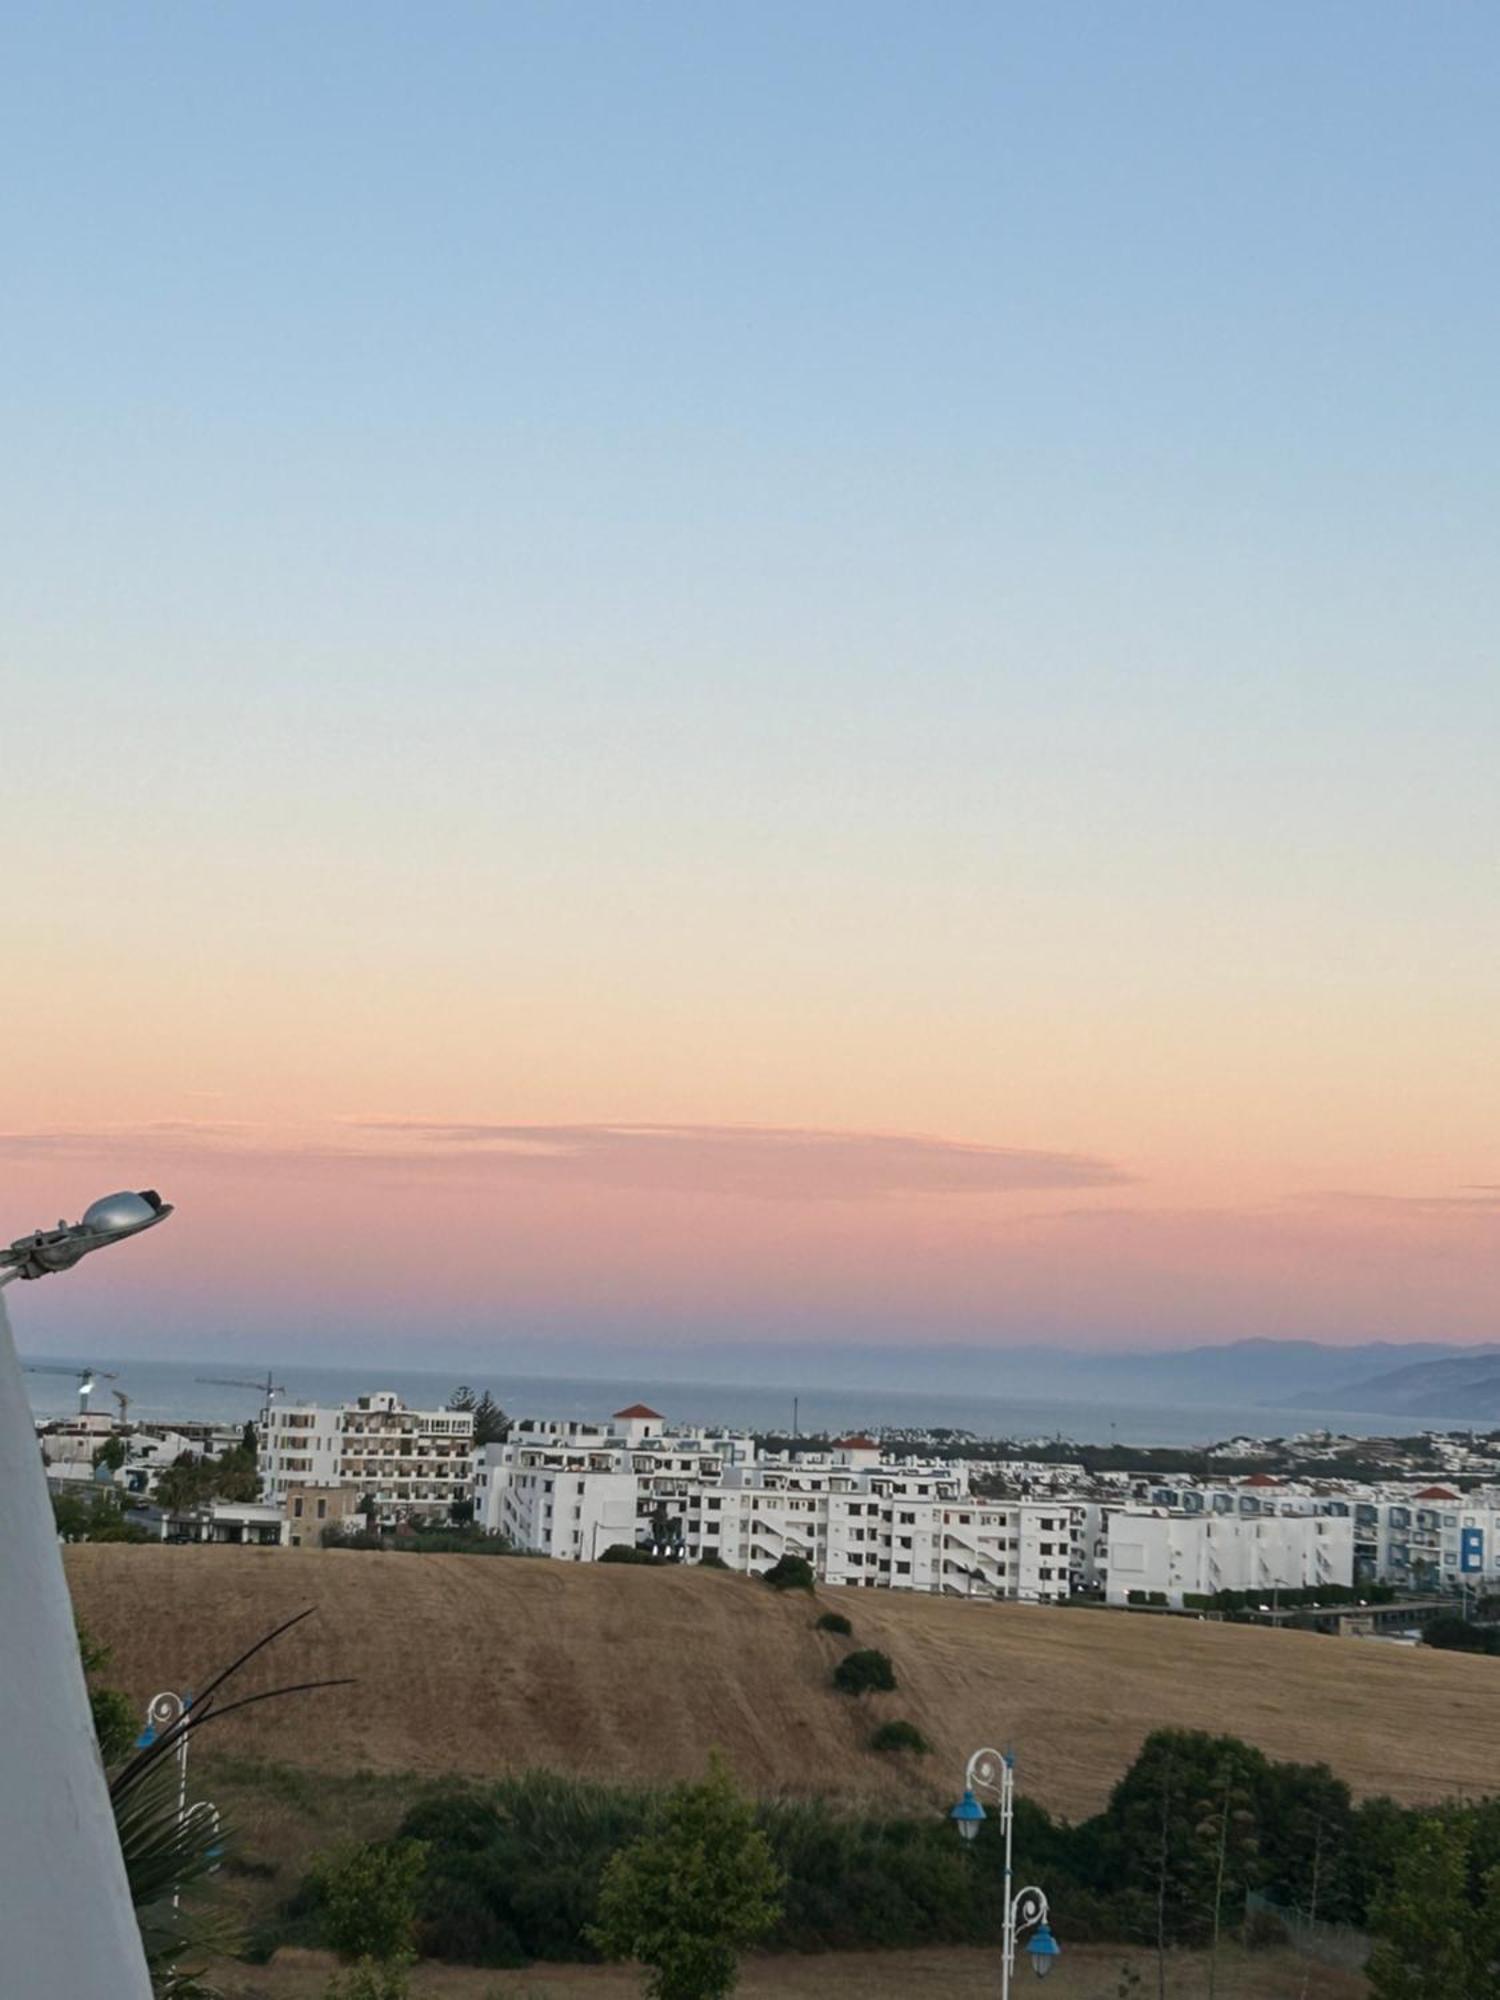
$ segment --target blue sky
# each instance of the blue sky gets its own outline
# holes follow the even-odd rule
[[[0,71],[7,283],[8,790],[38,860],[12,916],[37,939],[9,999],[13,1035],[44,1052],[9,1122],[74,1133],[218,1105],[238,1124],[317,1118],[811,1128],[1099,1155],[1177,1217],[1334,1188],[1407,1199],[1500,1178],[1493,1168],[1497,688],[1500,19],[1461,5],[298,5],[14,7]],[[101,987],[167,1028],[158,1048],[93,1051],[85,1013],[54,1057],[59,1023]],[[1319,1331],[1368,1327],[1369,1298],[1339,1304],[1339,1273],[1365,1257],[1340,1234],[1307,1281]],[[1492,1232],[1462,1246],[1478,1288],[1494,1275]],[[1207,1302],[1230,1280],[1181,1248]],[[1093,1295],[1074,1330],[1108,1337]]]

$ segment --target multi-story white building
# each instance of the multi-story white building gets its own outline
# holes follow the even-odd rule
[[[455,1502],[471,1496],[473,1419],[470,1411],[409,1411],[395,1394],[383,1391],[334,1408],[311,1405],[271,1406],[263,1418],[258,1446],[263,1498],[281,1506],[293,1487],[352,1487],[373,1500],[375,1517],[385,1524],[409,1518],[445,1518]]]
[[[518,1547],[564,1560],[594,1561],[614,1544],[633,1545],[648,1538],[661,1508],[669,1521],[680,1520],[681,1504],[691,1489],[716,1487],[726,1468],[754,1457],[754,1440],[738,1434],[667,1431],[663,1416],[641,1403],[616,1413],[607,1424],[569,1419],[518,1418],[504,1442],[483,1447],[474,1456],[475,1521],[489,1532],[503,1534]]]
[[[786,1554],[803,1557],[823,1582],[1044,1601],[1067,1597],[1081,1511],[1060,1500],[981,1501],[971,1497],[962,1465],[882,1462],[879,1446],[866,1437],[845,1438],[830,1451],[757,1456],[748,1437],[668,1432],[659,1414],[637,1404],[603,1425],[523,1418],[505,1441],[476,1454],[476,1520],[523,1548],[574,1561],[596,1561],[612,1544],[654,1544],[696,1561],[712,1556],[741,1571],[769,1567]]]
[[[1271,1594],[1277,1591],[1353,1584],[1353,1531],[1350,1519],[1314,1512],[1249,1515],[1227,1512],[1179,1512],[1141,1507],[1124,1507],[1107,1512],[1104,1590],[1108,1603],[1126,1604],[1134,1592],[1161,1598],[1176,1608],[1189,1596],[1209,1596],[1224,1590]]]
[[[1500,1490],[1490,1486],[1463,1494],[1445,1485],[1418,1488],[1369,1490],[1329,1503],[1352,1518],[1357,1571],[1363,1576],[1420,1592],[1466,1587],[1500,1589]]]

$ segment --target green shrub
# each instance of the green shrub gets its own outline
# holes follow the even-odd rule
[[[699,1557],[697,1566],[722,1571],[728,1571],[730,1567],[718,1553],[712,1550],[707,1550]]]
[[[812,1565],[803,1558],[791,1555],[783,1555],[776,1564],[762,1573],[762,1580],[777,1590],[801,1590],[812,1593],[816,1584]]]
[[[320,1909],[320,1930],[329,1947],[347,1959],[400,1963],[412,1955],[422,1881],[428,1856],[425,1844],[405,1838],[392,1843],[351,1844],[316,1859],[312,1878]]]
[[[410,1989],[404,1966],[390,1962],[382,1963],[367,1957],[361,1959],[352,1969],[334,1978],[325,1990],[324,2000],[409,2000]]]
[[[737,1983],[739,1953],[760,1939],[780,1918],[783,1881],[765,1831],[757,1825],[753,1804],[737,1793],[726,1767],[715,1757],[704,1784],[678,1786],[667,1796],[650,1830],[611,1858],[601,1885],[593,1943],[610,1958],[639,1960],[650,1970],[645,1989],[650,2000],[724,2000]]]
[[[598,1559],[602,1563],[629,1564],[647,1566],[662,1566],[666,1560],[647,1548],[635,1545],[613,1544],[606,1549]]]
[[[894,1690],[897,1684],[891,1660],[885,1653],[875,1649],[858,1649],[845,1656],[834,1669],[833,1680],[836,1687],[844,1692],[859,1695],[869,1692]]]
[[[1432,1648],[1480,1653],[1493,1653],[1500,1649],[1500,1629],[1473,1625],[1457,1614],[1442,1614],[1430,1619],[1422,1629],[1424,1644]]]
[[[871,1750],[882,1752],[897,1752],[908,1751],[920,1755],[930,1754],[931,1746],[916,1726],[906,1720],[890,1720],[878,1727],[869,1740]]]
[[[852,1635],[852,1624],[844,1614],[829,1611],[823,1613],[816,1621],[816,1629],[844,1636]]]

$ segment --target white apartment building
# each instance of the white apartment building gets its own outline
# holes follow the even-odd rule
[[[567,1419],[520,1418],[513,1423],[505,1442],[482,1447],[474,1456],[475,1521],[489,1532],[505,1534],[516,1546],[563,1560],[594,1561],[615,1543],[633,1545],[646,1539],[659,1506],[676,1520],[689,1490],[716,1487],[725,1469],[754,1457],[753,1439],[736,1433],[667,1431],[663,1416],[643,1404],[634,1404],[604,1423]]]
[[[1500,1590],[1500,1490],[1490,1486],[1463,1494],[1441,1484],[1413,1491],[1409,1488],[1373,1489],[1330,1503],[1352,1519],[1357,1570],[1363,1576],[1418,1591],[1451,1590],[1466,1587]]]
[[[1283,1590],[1353,1585],[1353,1523],[1347,1518],[1311,1512],[1253,1515],[1225,1512],[1184,1513],[1136,1506],[1109,1510],[1106,1517],[1105,1595],[1110,1604],[1127,1604],[1133,1592],[1163,1598],[1168,1605],[1181,1608],[1186,1596],[1209,1596],[1224,1589],[1269,1594]]]
[[[604,1425],[521,1419],[504,1444],[488,1446],[476,1456],[476,1520],[525,1548],[568,1560],[593,1562],[612,1544],[651,1542],[660,1515],[667,1543],[690,1561],[714,1555],[735,1570],[763,1569],[788,1554],[806,1558],[820,1582],[1041,1601],[1067,1598],[1082,1510],[1055,1500],[975,1501],[961,1465],[882,1462],[879,1447],[866,1437],[847,1438],[827,1453],[799,1453],[759,1459],[746,1437],[669,1433],[658,1413],[636,1404]]]
[[[471,1495],[473,1417],[468,1411],[409,1411],[395,1394],[383,1391],[334,1408],[311,1405],[272,1406],[263,1416],[258,1444],[263,1499],[280,1507],[293,1487],[350,1487],[373,1498],[376,1517],[385,1525],[412,1518],[445,1518],[454,1502]]]

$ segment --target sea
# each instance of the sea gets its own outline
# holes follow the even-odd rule
[[[671,1422],[755,1431],[845,1434],[874,1428],[923,1430],[944,1427],[1009,1441],[1067,1440],[1081,1444],[1203,1446],[1237,1436],[1292,1436],[1323,1425],[1356,1436],[1390,1435],[1415,1428],[1413,1420],[1359,1411],[1280,1409],[1256,1403],[1184,1404],[944,1395],[909,1391],[727,1384],[671,1380],[550,1377],[490,1371],[474,1373],[332,1367],[294,1362],[272,1368],[279,1401],[335,1405],[372,1392],[392,1390],[411,1408],[444,1407],[461,1380],[489,1391],[508,1414],[600,1419],[643,1398]],[[122,1359],[95,1361],[91,1408],[113,1412],[115,1391],[127,1397],[131,1421],[163,1422],[177,1419],[238,1423],[256,1417],[264,1400],[248,1369],[242,1383],[232,1380],[235,1370],[179,1361]],[[38,1419],[70,1415],[78,1409],[77,1381],[67,1371],[86,1366],[51,1354],[23,1361],[28,1397]],[[1421,1428],[1468,1429],[1468,1419],[1423,1418]]]

